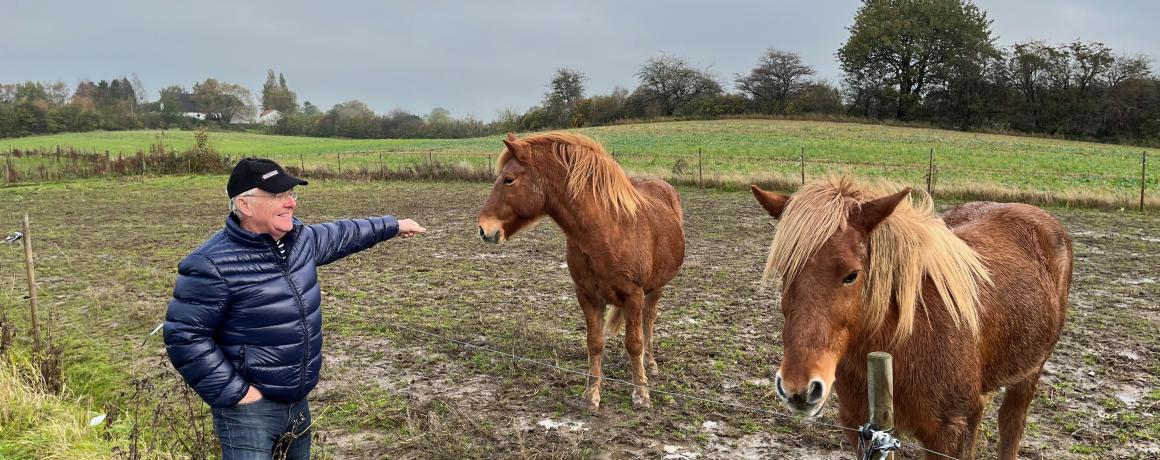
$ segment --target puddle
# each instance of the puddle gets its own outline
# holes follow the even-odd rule
[[[1116,398],[1130,407],[1135,405],[1145,393],[1145,389],[1132,385],[1123,385],[1116,391],[1115,396]]]
[[[536,425],[542,428],[546,431],[558,430],[559,431],[589,431],[589,428],[585,427],[584,422],[564,419],[558,420],[553,420],[548,417],[537,422]]]

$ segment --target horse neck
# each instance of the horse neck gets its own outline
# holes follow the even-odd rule
[[[546,183],[547,199],[546,203],[547,213],[557,224],[569,239],[583,247],[600,244],[608,234],[611,226],[617,224],[617,218],[611,214],[601,203],[596,203],[594,193],[588,192],[580,194],[578,203],[573,201],[571,193],[567,187],[567,172],[560,172],[557,177],[548,176]]]
[[[557,224],[568,238],[582,245],[586,243],[599,241],[600,236],[607,233],[607,226],[615,221],[596,203],[591,198],[591,194],[581,194],[582,199],[581,203],[573,203],[569,193],[564,186],[560,186],[559,193],[551,194],[547,204],[548,214]]]

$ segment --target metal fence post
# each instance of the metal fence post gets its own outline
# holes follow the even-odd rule
[[[801,185],[805,185],[805,175],[804,152],[804,147],[802,147],[800,153],[799,157],[801,177]]]
[[[933,161],[934,155],[933,147],[930,150],[928,166],[928,171],[926,177],[926,187],[929,195],[931,194],[932,188],[932,179],[934,163]]]

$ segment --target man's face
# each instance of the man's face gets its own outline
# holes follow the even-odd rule
[[[296,192],[292,189],[279,194],[272,194],[263,190],[259,190],[252,195],[242,197],[243,203],[238,205],[245,217],[242,222],[243,228],[255,233],[268,233],[275,239],[280,239],[293,228],[292,217],[297,205]]]

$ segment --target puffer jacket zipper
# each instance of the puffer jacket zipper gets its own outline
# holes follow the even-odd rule
[[[266,240],[273,252],[284,277],[294,293],[296,305],[297,305],[300,317],[299,325],[303,335],[300,370],[300,375],[296,394],[301,394],[305,386],[306,372],[308,364],[308,358],[310,347],[310,339],[309,332],[306,325],[307,322],[305,308],[305,303],[297,286],[290,275],[288,267],[289,249],[287,249],[287,257],[283,258],[277,248],[277,244],[271,237]]]
[[[246,371],[247,367],[246,358],[245,359],[247,345],[241,345],[239,351],[239,371],[244,379],[246,376]]]

